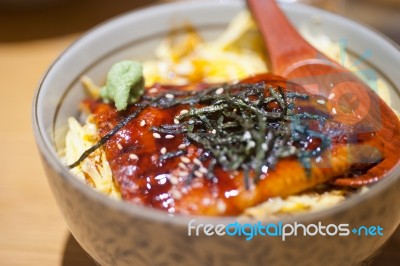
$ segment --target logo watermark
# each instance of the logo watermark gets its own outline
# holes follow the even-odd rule
[[[284,241],[289,237],[306,236],[317,236],[317,235],[329,237],[339,236],[340,237],[345,237],[352,234],[358,236],[368,236],[372,237],[379,236],[383,236],[383,229],[380,225],[374,226],[364,226],[352,227],[348,224],[323,224],[321,221],[315,224],[311,223],[306,225],[301,223],[296,222],[292,224],[285,224],[281,222],[263,224],[262,222],[252,223],[246,223],[234,222],[226,225],[224,224],[197,224],[195,218],[188,223],[188,236],[198,236],[202,235],[207,236],[244,236],[247,242],[257,236],[266,237],[277,237]]]

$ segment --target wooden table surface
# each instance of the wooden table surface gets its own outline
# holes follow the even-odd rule
[[[31,127],[31,107],[32,97],[40,79],[53,60],[85,30],[107,18],[150,2],[126,0],[113,1],[101,0],[83,0],[85,1],[57,2],[50,6],[19,8],[12,6],[0,6],[0,77],[1,81],[0,112],[1,129],[0,134],[0,265],[13,266],[55,266],[95,266],[71,236],[50,192],[38,155]],[[395,234],[373,265],[400,265],[400,229]]]

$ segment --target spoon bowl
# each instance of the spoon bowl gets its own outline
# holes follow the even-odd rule
[[[265,47],[268,52],[273,73],[284,77],[302,86],[311,93],[318,94],[329,99],[328,106],[334,103],[346,107],[342,108],[332,107],[328,109],[333,119],[343,124],[355,126],[358,139],[353,141],[362,140],[367,133],[376,140],[370,144],[376,147],[378,142],[391,144],[380,148],[382,161],[366,172],[356,177],[342,177],[333,181],[334,185],[355,187],[372,184],[384,177],[388,171],[398,163],[400,156],[397,152],[400,148],[400,125],[397,117],[388,105],[373,92],[367,85],[351,72],[316,49],[305,40],[289,22],[274,0],[247,0],[248,5],[258,26],[264,41]]]

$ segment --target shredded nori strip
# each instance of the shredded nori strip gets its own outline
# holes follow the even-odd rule
[[[263,171],[274,168],[279,159],[292,156],[296,156],[305,168],[306,173],[310,174],[311,158],[320,155],[330,144],[330,139],[322,133],[310,129],[308,124],[310,120],[315,120],[319,123],[325,123],[326,117],[317,114],[304,112],[300,113],[294,113],[295,105],[294,100],[302,100],[309,101],[310,97],[306,94],[295,92],[286,92],[279,86],[266,85],[264,81],[252,84],[236,84],[216,86],[198,91],[177,91],[173,90],[154,96],[143,96],[141,102],[136,104],[134,111],[120,122],[97,143],[92,147],[83,153],[77,161],[68,167],[73,168],[77,166],[94,151],[103,145],[117,132],[132,120],[139,115],[142,110],[150,106],[162,109],[166,109],[180,105],[188,105],[188,111],[175,116],[175,123],[149,127],[153,132],[184,136],[184,145],[194,144],[201,147],[204,152],[198,158],[203,162],[208,162],[206,178],[215,181],[214,169],[217,165],[228,171],[242,170],[246,188],[250,189],[251,175],[255,184],[259,181]],[[159,160],[166,160],[185,155],[186,150],[177,150],[162,155]],[[311,151],[304,144],[310,137],[320,139],[320,145]],[[187,184],[194,178],[199,166],[194,165],[189,172]],[[167,93],[175,97],[166,97]]]
[[[186,154],[188,152],[185,150],[179,150],[171,152],[170,152],[163,154],[160,156],[160,160],[164,160],[162,161],[169,159],[175,158]]]
[[[141,106],[137,109],[131,114],[126,117],[111,130],[105,135],[94,145],[88,149],[81,155],[77,161],[70,165],[68,167],[72,169],[76,167],[85,159],[92,153],[103,145],[114,135],[121,129],[126,125],[133,119],[138,116],[145,107],[146,106]]]

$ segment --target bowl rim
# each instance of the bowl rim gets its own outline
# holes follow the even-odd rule
[[[57,178],[62,178],[67,183],[91,200],[98,202],[104,206],[121,212],[131,217],[140,217],[146,219],[183,226],[187,226],[188,222],[194,219],[199,223],[222,224],[227,224],[237,220],[240,216],[231,216],[227,217],[219,216],[209,216],[187,215],[175,214],[173,216],[164,211],[145,206],[135,205],[122,201],[117,201],[96,191],[75,177],[61,161],[54,150],[54,147],[45,140],[47,138],[45,130],[39,126],[38,105],[39,96],[43,89],[45,81],[59,61],[73,48],[79,45],[82,40],[89,38],[92,33],[101,31],[103,26],[114,24],[138,13],[155,12],[166,12],[177,9],[184,8],[192,8],[208,6],[210,9],[214,6],[223,5],[235,6],[239,8],[245,6],[244,2],[239,0],[219,1],[205,0],[207,1],[194,1],[166,3],[144,7],[129,11],[107,20],[101,23],[84,33],[69,45],[52,63],[42,77],[33,97],[32,108],[32,125],[37,146],[42,156],[42,160],[46,160],[50,167],[58,173]],[[395,182],[400,178],[400,163],[398,162],[396,166],[390,170],[386,177],[372,186],[368,192],[356,195],[347,199],[339,204],[321,210],[271,218],[261,220],[266,223],[279,221],[285,223],[316,221],[320,220],[324,217],[332,216],[357,205],[361,202],[378,194]],[[314,7],[297,3],[279,3],[284,9],[297,8],[305,9],[318,14],[340,20],[346,23],[351,23],[377,37],[377,38],[393,47],[400,53],[400,48],[394,41],[381,33],[363,24],[334,13]],[[394,88],[399,92],[400,88]]]

